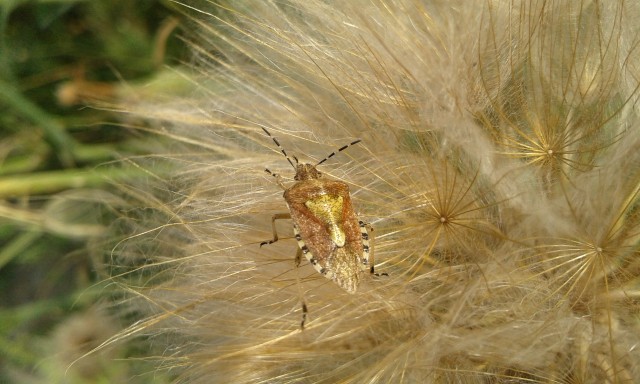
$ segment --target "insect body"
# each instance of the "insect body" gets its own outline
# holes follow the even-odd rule
[[[369,235],[365,224],[357,218],[352,205],[348,185],[340,181],[324,179],[316,167],[339,152],[361,141],[357,140],[344,146],[315,165],[300,163],[294,156],[295,166],[275,137],[263,128],[278,146],[291,165],[296,169],[295,184],[285,189],[284,197],[289,209],[289,214],[277,214],[272,217],[273,240],[265,241],[261,245],[275,243],[278,239],[275,224],[276,219],[289,219],[293,220],[294,234],[299,247],[296,257],[296,264],[300,262],[302,253],[317,271],[350,293],[356,292],[360,279],[361,270],[374,274],[373,259],[370,255]],[[279,177],[267,169],[266,171],[275,177]]]

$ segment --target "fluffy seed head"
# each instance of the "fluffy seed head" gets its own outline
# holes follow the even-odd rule
[[[193,76],[200,90],[192,99],[175,98],[164,104],[128,103],[128,111],[161,122],[156,131],[169,141],[166,152],[130,163],[149,169],[149,179],[123,188],[130,200],[115,228],[127,234],[114,243],[108,259],[113,277],[132,295],[121,305],[140,317],[113,342],[132,335],[148,336],[160,348],[159,367],[171,369],[181,382],[260,382],[629,383],[640,380],[638,301],[640,225],[640,137],[637,114],[640,64],[637,27],[640,13],[635,2],[615,1],[371,1],[334,4],[315,0],[182,4],[193,17],[193,49],[198,60]],[[357,136],[363,143],[341,154],[343,160],[323,162],[324,172],[349,184],[360,219],[372,224],[376,271],[389,273],[389,278],[365,279],[354,296],[345,292],[304,264],[294,268],[295,242],[290,234],[268,248],[257,245],[271,236],[270,217],[287,209],[271,177],[262,172],[266,165],[290,183],[282,157],[264,138],[265,126],[291,152],[315,159]],[[316,177],[314,166],[298,164],[296,181]],[[301,296],[309,309],[306,329],[300,333]],[[290,224],[282,223],[278,233],[293,233]]]

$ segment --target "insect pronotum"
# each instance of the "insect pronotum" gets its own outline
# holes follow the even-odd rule
[[[272,221],[273,239],[262,242],[260,246],[275,243],[278,239],[275,222],[281,219],[291,219],[293,223],[294,235],[298,245],[295,265],[299,264],[303,254],[318,272],[348,292],[355,293],[360,282],[360,273],[365,270],[374,275],[373,256],[369,241],[369,232],[366,224],[358,219],[352,205],[348,185],[341,181],[322,178],[316,167],[347,148],[360,142],[356,140],[334,151],[316,164],[300,163],[294,155],[295,164],[275,137],[263,127],[264,132],[271,138],[295,170],[295,183],[287,188],[280,181],[279,176],[267,169],[265,171],[278,179],[278,183],[284,190],[284,197],[290,213],[273,214]],[[303,303],[303,317],[306,311]]]

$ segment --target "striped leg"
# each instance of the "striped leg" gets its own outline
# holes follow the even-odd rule
[[[363,250],[361,261],[363,269],[368,269],[371,274],[375,273],[374,272],[374,262],[373,258],[372,249],[370,245],[369,229],[372,233],[373,230],[370,225],[366,224],[362,221],[359,221],[359,224],[362,238]]]
[[[374,243],[375,237],[373,234],[373,227],[369,224],[359,221],[362,237],[363,249],[362,264],[365,269],[368,269],[371,275],[380,276],[388,276],[388,274],[386,273],[379,274],[375,272]]]
[[[304,296],[304,294],[301,288],[301,284],[300,279],[299,272],[298,268],[301,262],[302,250],[298,247],[295,258],[296,278],[296,282],[297,284],[299,297],[301,302],[302,312],[302,319],[300,325],[300,331],[304,330],[305,323],[307,319],[308,310]]]
[[[300,329],[304,331],[304,327],[307,317],[308,310],[307,307],[303,292],[302,292],[298,268],[301,262],[303,251],[302,247],[298,247],[294,261],[296,270],[296,280],[300,297],[302,310],[302,319],[300,325]],[[283,213],[279,214],[272,215],[272,221],[273,239],[265,241],[260,243],[260,246],[272,244],[278,241],[278,237],[275,222],[281,219],[291,219],[291,215],[288,213]],[[300,243],[299,235],[296,229],[296,238]],[[308,249],[305,245],[303,249]]]

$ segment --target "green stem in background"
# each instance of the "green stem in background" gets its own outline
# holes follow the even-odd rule
[[[32,172],[41,167],[43,162],[49,152],[45,150],[40,153],[33,153],[26,155],[11,156],[3,161],[0,167],[0,176],[15,174]],[[117,153],[112,144],[86,145],[79,144],[74,148],[74,157],[78,162],[89,163],[99,163],[115,159],[113,154]]]
[[[20,255],[30,246],[40,238],[43,234],[43,232],[36,230],[31,230],[23,232],[14,239],[7,244],[0,248],[0,269],[1,269],[12,260]]]
[[[0,79],[0,103],[8,106],[16,111],[39,126],[44,130],[47,142],[51,145],[64,167],[72,167],[74,163],[73,149],[76,145],[76,141],[69,135],[61,124],[35,104],[30,101],[18,90],[13,85]]]
[[[78,144],[74,149],[74,157],[77,161],[85,163],[100,163],[114,159],[115,155],[118,151],[114,149],[114,145],[110,144]],[[118,148],[122,147],[118,144]]]
[[[42,164],[43,160],[43,156],[40,154],[32,154],[28,155],[14,156],[3,161],[0,167],[0,176],[8,174],[12,174],[25,173],[30,172],[36,169]]]
[[[71,169],[67,170],[44,172],[12,176],[0,177],[0,198],[49,194],[68,189],[75,188],[80,188],[101,186],[112,182],[126,179],[130,180],[143,176],[143,172],[139,170],[123,169]]]

